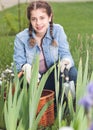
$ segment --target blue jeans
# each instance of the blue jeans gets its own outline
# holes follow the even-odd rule
[[[45,84],[44,90],[45,89],[47,89],[55,91],[55,78],[54,69],[51,74],[49,76]],[[69,81],[74,81],[74,82],[76,86],[77,76],[77,69],[73,66],[69,71],[68,73],[69,77]],[[61,84],[62,86],[62,77],[60,72],[59,85],[61,88],[59,89],[62,89]]]
[[[45,89],[51,90],[55,91],[55,80],[54,69],[53,71],[48,78],[45,84],[44,90]],[[69,78],[69,81],[74,81],[75,86],[75,90],[76,92],[76,88],[77,74],[77,70],[74,66],[69,70],[68,74]],[[60,89],[59,87],[59,93],[58,100],[60,101],[61,100],[62,90],[62,77],[60,72],[59,85]],[[75,99],[74,98],[73,103],[74,111],[76,111],[76,96]],[[68,104],[68,100],[66,96],[64,94],[64,101],[66,101],[66,107],[65,110],[67,108]],[[54,100],[54,105],[55,103],[54,108],[56,114],[56,100]]]

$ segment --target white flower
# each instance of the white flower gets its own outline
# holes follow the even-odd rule
[[[68,126],[64,127],[62,127],[58,130],[75,130],[71,127],[66,127]]]
[[[14,77],[14,73],[11,73],[11,77]]]
[[[5,73],[12,73],[12,70],[11,70],[7,68],[5,71]]]
[[[0,79],[0,86],[2,86],[2,81]]]

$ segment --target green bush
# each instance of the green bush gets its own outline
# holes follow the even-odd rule
[[[7,13],[5,14],[6,26],[8,27],[9,31],[8,35],[14,35],[19,31],[18,28],[18,20],[17,16],[16,16],[11,13]]]

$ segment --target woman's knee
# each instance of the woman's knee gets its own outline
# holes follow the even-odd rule
[[[74,67],[72,67],[69,72],[69,79],[70,81],[73,80],[76,84],[77,76],[77,69]]]

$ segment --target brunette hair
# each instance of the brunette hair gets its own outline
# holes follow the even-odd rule
[[[43,0],[39,1],[35,1],[31,2],[31,3],[27,8],[27,17],[29,21],[29,32],[30,40],[29,41],[31,46],[34,46],[36,42],[35,41],[35,40],[32,36],[32,30],[33,30],[30,20],[31,16],[31,12],[32,10],[41,8],[46,9],[46,12],[49,17],[51,16],[52,12],[51,6],[45,1],[41,1]],[[50,22],[50,33],[52,40],[52,44],[53,46],[57,46],[57,44],[55,40],[54,41],[53,32],[53,14]]]

